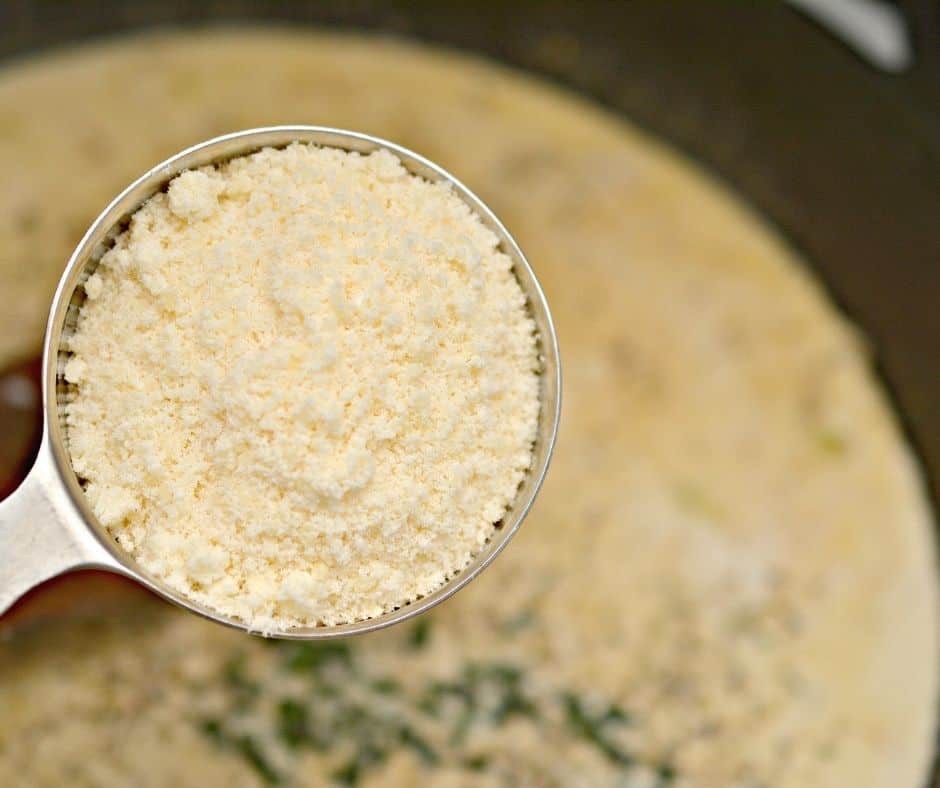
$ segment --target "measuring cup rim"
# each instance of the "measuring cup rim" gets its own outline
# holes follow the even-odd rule
[[[319,639],[367,633],[408,620],[447,599],[480,574],[506,546],[527,515],[543,483],[554,450],[561,414],[561,372],[557,336],[546,297],[529,263],[512,235],[483,201],[448,171],[409,149],[374,135],[325,126],[283,125],[248,129],[215,137],[192,146],[157,164],[129,185],[98,215],[74,250],[56,288],[47,324],[43,355],[42,395],[44,408],[44,438],[60,476],[87,528],[116,562],[110,568],[132,578],[177,605],[222,624],[250,632],[288,639]],[[446,181],[499,239],[501,248],[513,260],[513,269],[529,302],[529,307],[536,324],[542,365],[539,423],[531,468],[507,514],[488,544],[461,570],[432,593],[373,618],[332,626],[313,626],[262,632],[190,599],[153,578],[121,549],[96,519],[84,495],[67,451],[59,395],[65,385],[62,374],[67,353],[61,349],[62,332],[71,309],[79,308],[72,303],[86,265],[97,261],[137,209],[181,172],[243,156],[268,147],[280,148],[295,143],[312,144],[365,154],[383,148],[398,157],[409,172],[433,181]]]

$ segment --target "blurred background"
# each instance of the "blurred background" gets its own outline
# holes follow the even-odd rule
[[[57,112],[47,98],[67,94],[68,64],[29,81],[32,66],[61,48],[87,46],[139,32],[208,31],[221,27],[250,31],[260,24],[300,31],[368,33],[485,57],[604,107],[695,161],[708,175],[731,190],[808,262],[838,307],[859,327],[932,492],[940,489],[940,377],[936,349],[940,340],[940,5],[932,0],[793,0],[793,2],[5,2],[0,6],[0,161],[6,166],[0,204],[9,221],[0,228],[0,330],[14,338],[0,357],[0,498],[13,490],[27,468],[39,434],[38,355],[45,306],[56,278],[55,254],[64,266],[68,251],[112,193],[164,155],[208,135],[234,129],[243,115],[215,111],[204,118],[177,114],[167,98],[166,133],[154,131],[151,139],[130,123],[122,131],[120,95],[145,89],[138,85],[147,44],[124,65],[111,59],[97,78],[79,60],[71,61],[83,76]],[[558,711],[610,768],[622,759],[615,782],[608,772],[578,782],[535,766],[515,781],[469,752],[454,785],[493,775],[494,785],[798,785],[796,774],[775,765],[780,781],[761,781],[743,765],[738,776],[696,771],[696,755],[656,757],[635,774],[604,728],[624,712],[617,704],[588,714],[574,700]],[[58,581],[34,594],[0,624],[11,644],[5,656],[8,672],[27,654],[39,661],[66,641],[34,631],[60,627],[59,616],[79,610],[86,619],[132,604],[117,620],[150,620],[150,601],[116,602],[138,593],[118,581],[86,576]],[[21,718],[9,722],[8,748],[31,742],[28,759],[47,758],[50,771],[25,769],[7,748],[0,733],[0,775],[19,769],[17,783],[56,784],[66,767],[75,784],[191,784],[177,773],[150,782],[121,760],[117,745],[97,754],[107,761],[101,772],[77,770],[75,753],[62,745],[48,718]],[[510,198],[511,182],[502,183],[480,161],[460,158],[442,141],[437,150],[434,134],[447,134],[446,128],[388,119],[386,135],[441,161],[489,199],[528,249],[537,246],[538,223]],[[259,754],[248,734],[232,733],[216,717],[202,717],[203,737],[232,760],[235,785],[279,782],[292,769],[280,754]],[[44,123],[44,152],[57,136],[86,135],[75,149],[98,163],[70,170],[67,156],[37,177],[39,162],[29,157],[19,116],[23,85],[37,85],[35,116],[57,119]],[[99,661],[92,646],[74,645],[90,687],[112,675],[117,696],[148,670],[122,651],[111,631],[95,634],[108,644]],[[375,95],[360,94],[361,113],[327,90],[311,86],[311,104],[282,122],[324,122],[313,111],[320,105],[327,115],[376,120],[386,117],[373,107],[396,100],[377,87]],[[229,641],[185,632],[178,653],[226,654],[226,703],[233,693],[255,698],[259,678],[246,679],[233,667]],[[245,99],[263,122],[283,116],[290,104],[277,90],[265,109],[265,74],[244,75]],[[41,676],[0,683],[8,704],[54,696]],[[414,779],[380,772],[360,749],[351,762],[359,767],[329,773],[352,785],[367,773],[389,783]],[[229,72],[238,54],[226,54],[216,72],[209,63],[199,89],[213,93],[213,78],[226,82],[223,91],[237,103],[237,77]],[[412,631],[374,649],[402,649],[404,665],[427,631]],[[330,664],[341,672],[347,658],[343,651],[313,656],[286,652],[277,658]],[[479,678],[513,690],[504,697],[524,706],[510,671]],[[119,718],[147,705],[119,699],[99,713]],[[28,245],[34,232],[48,258],[40,274]],[[591,335],[569,330],[569,343],[576,357]],[[168,44],[153,68],[174,69],[174,55]],[[246,659],[261,674],[274,670],[259,653]],[[82,86],[111,81],[86,104]],[[51,200],[76,205],[75,210],[43,213]],[[544,183],[566,178],[564,166],[553,172],[550,159]],[[686,502],[707,514],[710,504],[686,492]],[[804,785],[847,785],[827,781],[825,770]],[[182,104],[199,101],[183,86],[177,96]],[[423,86],[415,75],[411,101],[420,102]],[[435,761],[411,741],[418,761]],[[661,753],[679,745],[650,744],[650,752]],[[612,689],[622,704],[635,690]],[[567,751],[573,764],[595,756]],[[593,187],[603,201],[603,178],[598,174]],[[357,48],[349,68],[369,57]],[[549,285],[562,290],[549,262]],[[459,648],[433,659],[458,658]],[[278,46],[270,46],[271,64],[279,58]],[[618,200],[617,183],[610,187],[609,200]],[[578,376],[585,372],[575,362],[575,402]]]

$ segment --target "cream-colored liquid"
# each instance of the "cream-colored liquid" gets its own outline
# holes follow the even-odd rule
[[[431,677],[451,676],[468,660],[521,664],[544,716],[474,729],[457,755],[428,727],[432,744],[448,757],[434,772],[438,784],[505,784],[506,774],[535,785],[608,785],[631,776],[555,718],[559,692],[574,692],[620,705],[633,716],[626,746],[642,763],[672,765],[682,786],[915,787],[926,773],[935,721],[937,630],[931,519],[916,469],[857,340],[795,256],[758,218],[688,162],[627,125],[569,94],[477,60],[400,43],[310,34],[244,31],[138,39],[17,65],[0,77],[0,264],[0,361],[37,348],[48,298],[73,241],[119,187],[168,154],[219,132],[277,123],[315,123],[369,131],[416,149],[455,173],[492,206],[525,248],[555,310],[566,375],[562,432],[545,491],[517,540],[483,577],[430,617],[434,634],[420,651],[404,645],[405,631],[370,637],[352,645],[362,671],[396,677],[417,694]],[[229,655],[242,651],[272,701],[292,690],[274,649],[188,616],[147,606],[126,612],[146,625],[65,626],[0,644],[0,784],[59,784],[68,779],[103,785],[254,784],[258,776],[240,755],[216,748],[190,720],[221,702],[218,678]],[[342,754],[285,753],[257,708],[251,722],[279,767],[303,784],[319,784]],[[363,783],[414,785],[430,774],[412,752],[396,752]],[[489,754],[484,773],[455,766],[462,752]]]

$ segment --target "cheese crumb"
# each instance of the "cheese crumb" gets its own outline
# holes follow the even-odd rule
[[[189,171],[181,174],[171,183],[168,189],[168,204],[171,212],[182,219],[191,221],[207,218],[213,214],[217,206],[217,199],[223,185],[204,171]]]
[[[64,376],[76,388],[66,410],[69,451],[95,514],[146,570],[182,594],[262,631],[310,625],[331,625],[373,617],[428,594],[466,566],[493,533],[530,465],[539,409],[536,338],[526,299],[496,238],[449,186],[409,175],[396,157],[383,149],[367,156],[294,143],[179,176],[140,208],[88,281]]]

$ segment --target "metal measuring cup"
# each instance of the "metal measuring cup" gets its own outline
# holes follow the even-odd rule
[[[282,147],[297,141],[364,153],[384,148],[396,155],[410,172],[432,181],[446,181],[500,239],[500,248],[509,256],[536,325],[541,359],[539,420],[532,465],[513,502],[486,545],[470,564],[433,593],[375,618],[333,626],[314,626],[264,633],[269,636],[297,639],[318,639],[366,633],[412,618],[450,597],[487,567],[515,534],[529,510],[544,479],[555,442],[560,414],[561,376],[556,335],[548,305],[534,273],[512,236],[481,200],[449,173],[412,151],[370,135],[331,128],[310,126],[278,126],[231,133],[193,146],[157,165],[119,194],[97,218],[73,252],[57,287],[46,329],[42,366],[43,426],[41,443],[35,463],[20,487],[0,505],[0,615],[23,594],[47,579],[78,568],[110,571],[129,578],[179,606],[217,622],[250,632],[248,625],[191,600],[150,576],[122,549],[96,519],[87,502],[70,461],[62,406],[68,390],[62,373],[69,354],[60,341],[74,329],[84,297],[83,284],[137,208],[181,172],[252,153],[264,147]]]

